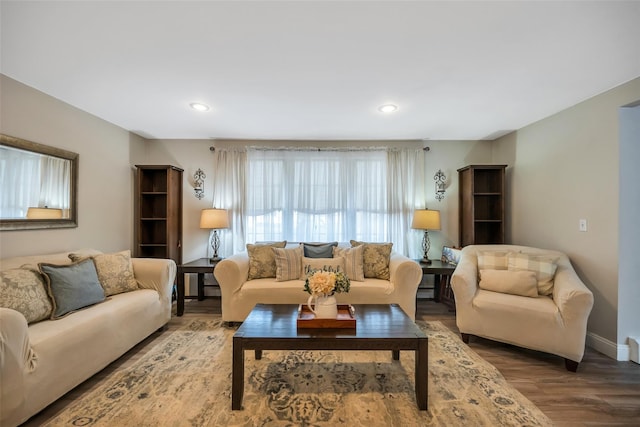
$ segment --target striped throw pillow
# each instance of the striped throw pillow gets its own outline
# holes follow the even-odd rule
[[[302,265],[303,249],[301,245],[294,248],[272,248],[275,257],[276,271],[276,281],[287,281],[300,279],[302,270]]]
[[[333,247],[333,257],[343,257],[345,260],[345,271],[348,278],[354,281],[364,281],[365,278],[364,273],[364,266],[363,262],[364,258],[364,246],[360,245],[352,248]]]

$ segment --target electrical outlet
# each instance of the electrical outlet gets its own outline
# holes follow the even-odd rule
[[[580,219],[579,222],[579,231],[582,232],[587,232],[587,220],[585,219]]]

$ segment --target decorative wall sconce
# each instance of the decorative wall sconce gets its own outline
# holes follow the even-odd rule
[[[199,168],[198,168],[194,175],[194,194],[196,198],[201,199],[204,197],[204,180],[206,176],[203,171]]]
[[[439,171],[435,174],[434,179],[436,181],[435,185],[435,189],[436,199],[441,202],[443,198],[444,198],[446,177],[442,171],[438,170]]]

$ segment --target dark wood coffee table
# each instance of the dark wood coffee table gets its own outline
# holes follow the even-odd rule
[[[415,351],[415,391],[417,404],[420,410],[427,410],[428,400],[428,338],[397,304],[385,305],[355,305],[356,329],[298,329],[295,323],[299,305],[257,304],[233,336],[232,397],[232,410],[241,410],[244,388],[244,350],[255,350],[255,359],[261,359],[263,350],[390,350],[394,360],[399,360],[401,350]]]

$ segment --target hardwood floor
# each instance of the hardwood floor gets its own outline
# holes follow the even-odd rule
[[[563,358],[474,337],[470,341],[470,347],[499,370],[510,383],[537,406],[558,426],[640,426],[640,365],[630,362],[618,362],[588,348],[576,374],[566,371]],[[168,331],[155,333],[102,371],[79,386],[27,422],[24,426],[38,426],[54,416],[73,401],[82,398],[84,394],[91,390],[109,373],[133,363],[153,347],[155,338]],[[429,300],[418,300],[416,318],[424,320],[438,320],[458,334],[454,313],[448,311],[447,307]],[[186,301],[184,317],[172,317],[169,328],[212,313],[220,313],[220,300],[216,298],[200,301]]]

